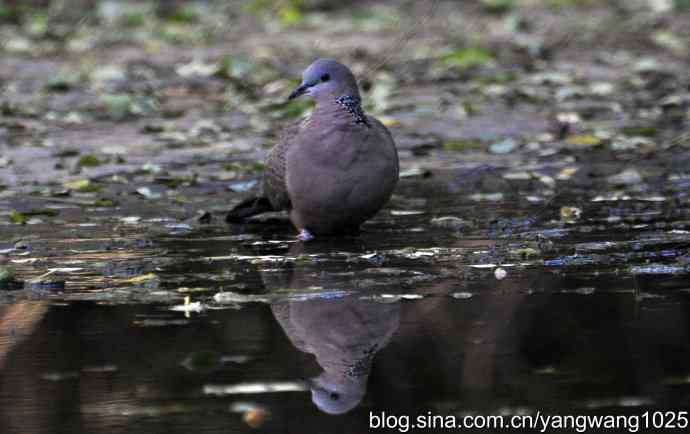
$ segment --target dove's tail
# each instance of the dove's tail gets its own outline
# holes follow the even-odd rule
[[[226,216],[226,223],[238,223],[243,221],[247,218],[255,215],[267,212],[275,211],[267,197],[249,197],[238,204],[230,210]]]

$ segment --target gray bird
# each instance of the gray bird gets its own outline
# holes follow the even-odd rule
[[[399,326],[400,314],[400,302],[386,303],[360,299],[357,295],[332,300],[322,299],[273,303],[271,307],[273,314],[294,346],[302,352],[313,354],[323,370],[321,374],[311,380],[310,385],[314,404],[323,411],[330,414],[340,414],[350,411],[362,401],[366,393],[368,380],[376,353],[388,345]]]
[[[318,59],[303,72],[303,82],[289,95],[288,100],[303,95],[311,96],[316,103],[311,115],[286,129],[266,160],[266,169],[257,194],[242,201],[227,214],[226,222],[239,222],[250,216],[270,211],[287,210],[291,221],[299,232],[298,238],[305,241],[317,235],[356,231],[362,223],[376,214],[388,201],[397,183],[399,170],[397,151],[391,134],[383,124],[363,111],[356,79],[347,67],[331,59]]]

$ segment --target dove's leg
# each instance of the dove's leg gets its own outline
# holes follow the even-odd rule
[[[301,229],[297,237],[298,240],[306,242],[314,239],[314,236],[308,229],[305,228]]]

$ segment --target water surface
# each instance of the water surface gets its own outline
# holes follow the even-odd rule
[[[583,193],[573,190],[534,204],[518,192],[490,196],[491,173],[478,175],[450,169],[429,177],[405,178],[390,206],[365,227],[360,236],[297,243],[289,225],[281,219],[229,228],[219,223],[182,225],[152,216],[135,220],[100,216],[98,211],[65,219],[61,226],[27,225],[3,234],[5,254],[23,285],[2,291],[0,313],[0,425],[3,433],[50,433],[261,432],[325,432],[367,432],[370,412],[401,415],[534,414],[640,414],[646,410],[687,408],[690,403],[688,249],[687,200],[673,183],[626,198],[590,197],[573,216],[561,209]],[[490,190],[478,198],[467,183]]]

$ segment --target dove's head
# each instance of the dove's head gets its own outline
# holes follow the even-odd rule
[[[345,95],[351,96],[359,98],[359,93],[356,79],[348,67],[332,59],[318,59],[305,69],[302,75],[302,82],[290,95],[288,99],[292,99],[304,94],[309,95],[317,101],[323,98],[336,98]]]
[[[351,410],[361,402],[366,392],[366,385],[368,376],[356,377],[347,378],[339,374],[334,375],[326,372],[311,380],[312,401],[320,410],[326,413],[335,415],[345,413]]]

